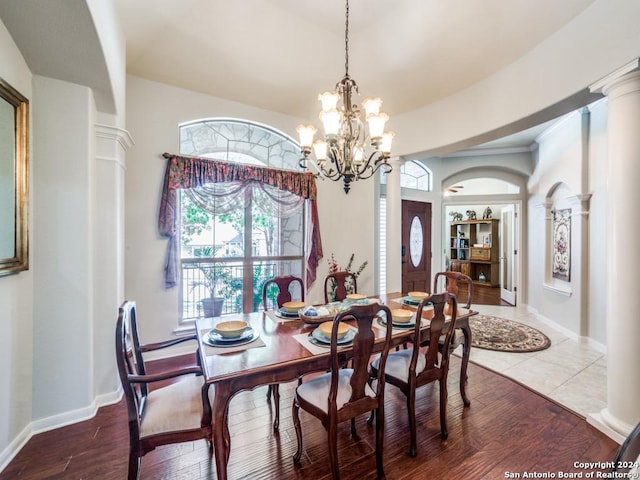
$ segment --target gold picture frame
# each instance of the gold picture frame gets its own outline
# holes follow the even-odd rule
[[[29,104],[28,100],[0,77],[0,277],[26,270],[29,266],[28,253],[28,182],[29,175],[28,158]]]

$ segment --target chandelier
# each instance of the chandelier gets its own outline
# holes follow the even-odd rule
[[[344,184],[344,192],[348,194],[351,182],[372,177],[382,166],[385,173],[389,173],[392,168],[388,162],[394,133],[383,131],[389,115],[380,111],[382,100],[378,98],[367,98],[362,103],[368,128],[368,133],[362,120],[358,105],[353,103],[353,95],[358,93],[358,85],[349,75],[349,4],[347,0],[345,20],[345,76],[336,85],[334,92],[326,92],[317,96],[322,105],[322,110],[319,115],[324,131],[324,139],[312,140],[318,129],[313,126],[298,125],[296,129],[299,135],[303,156],[298,163],[301,167],[307,169],[311,163],[319,176],[328,178],[334,181],[342,180]],[[367,153],[367,142],[370,142],[371,152]],[[312,147],[315,160],[311,156]]]

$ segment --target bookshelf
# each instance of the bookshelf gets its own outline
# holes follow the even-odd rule
[[[450,222],[450,270],[458,271],[471,277],[474,284],[494,287],[499,285],[499,219],[484,219],[480,220],[465,220]]]

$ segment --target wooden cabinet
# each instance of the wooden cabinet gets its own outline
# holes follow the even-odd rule
[[[492,286],[499,286],[499,219],[485,219],[481,220],[464,220],[450,223],[450,270],[462,272],[472,278],[474,284]]]

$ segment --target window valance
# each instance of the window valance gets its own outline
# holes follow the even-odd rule
[[[170,288],[177,284],[178,271],[177,212],[177,189],[191,189],[196,190],[208,184],[231,182],[239,184],[257,183],[270,186],[296,195],[309,202],[310,217],[308,242],[309,246],[306,269],[307,286],[315,281],[318,263],[323,256],[317,206],[317,192],[315,178],[310,172],[303,173],[250,165],[232,163],[197,157],[180,156],[164,153],[167,162],[159,214],[158,228],[161,235],[169,239],[165,269],[165,287]]]

